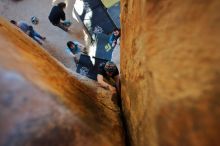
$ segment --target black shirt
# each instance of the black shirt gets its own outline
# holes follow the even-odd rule
[[[104,71],[105,63],[103,63],[99,65],[98,74],[103,75],[103,77],[107,78],[108,79],[111,77],[112,78],[118,75],[119,75],[119,72],[117,67],[115,72],[113,72],[112,76],[109,76],[107,75],[105,69]]]
[[[60,20],[65,20],[65,14],[63,10],[57,6],[54,6],[51,11],[48,18],[49,18],[50,22],[54,25],[56,25],[60,23]]]

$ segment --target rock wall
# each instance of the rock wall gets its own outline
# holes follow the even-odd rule
[[[115,102],[116,100],[113,94],[99,87],[92,81],[81,77],[77,77],[81,80],[76,79],[75,74],[67,70],[34,41],[22,32],[19,29],[0,17],[0,93],[0,146],[76,146],[83,146],[87,145],[92,146],[124,146],[124,135],[118,108]]]
[[[220,44],[219,38],[220,38],[220,0],[121,0],[121,4],[122,8],[121,13],[122,34],[121,41],[121,64],[122,94],[123,106],[131,139],[131,146],[215,146],[219,145],[220,125],[220,89],[220,52],[219,48]]]

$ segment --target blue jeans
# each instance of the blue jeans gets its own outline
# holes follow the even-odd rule
[[[39,40],[40,39],[43,40],[43,37],[38,33],[34,29],[30,30],[30,33],[29,36],[34,39],[34,40],[37,41],[39,44],[42,44]],[[38,39],[38,38],[40,38]]]

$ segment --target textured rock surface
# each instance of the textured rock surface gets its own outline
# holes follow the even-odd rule
[[[125,113],[131,135],[131,142],[133,146],[219,146],[220,124],[220,68],[219,64],[220,60],[219,40],[220,36],[220,0],[134,0],[121,0],[122,12],[121,16],[122,20],[121,58],[122,88],[122,94]]]
[[[114,102],[115,98],[111,93],[100,88],[92,81],[83,78],[79,81],[75,78],[73,73],[69,72],[40,47],[39,45],[10,23],[0,18],[0,94],[0,145],[3,146],[75,146],[83,146],[87,145],[92,146],[124,146],[123,132],[120,120],[119,110]]]

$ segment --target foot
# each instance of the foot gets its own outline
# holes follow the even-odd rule
[[[38,45],[39,43],[42,47],[43,43],[42,42],[38,42]]]
[[[42,37],[42,40],[46,40],[46,37]]]
[[[69,32],[69,29],[67,28],[63,31]]]

